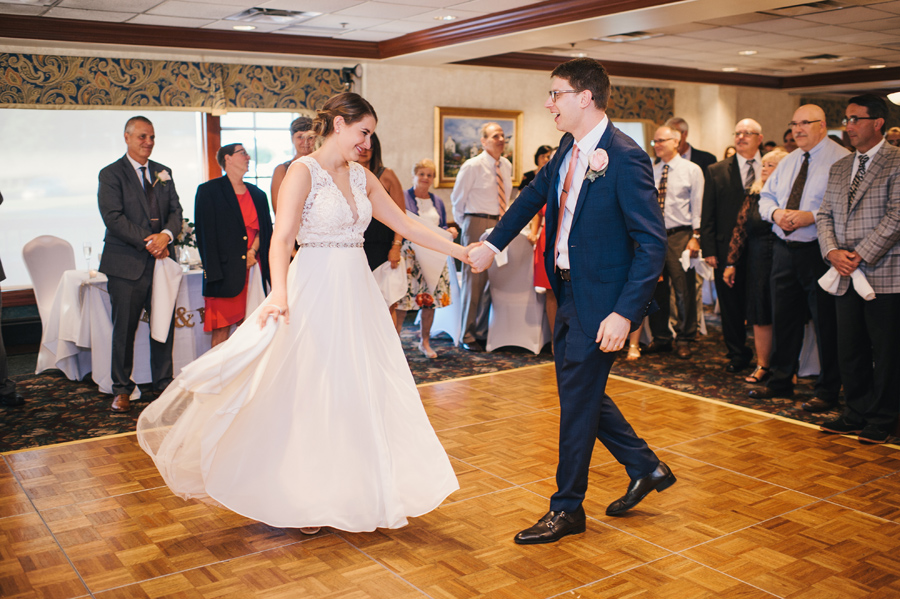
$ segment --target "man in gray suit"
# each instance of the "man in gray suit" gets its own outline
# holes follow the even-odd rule
[[[24,400],[22,396],[16,392],[16,383],[9,378],[7,356],[3,339],[0,333],[0,405],[8,407],[15,407],[23,404]],[[0,283],[5,279],[5,273],[2,266],[2,262],[0,262]],[[0,294],[0,315],[2,315],[2,294]],[[0,204],[3,204],[3,196],[0,192]],[[2,321],[2,316],[0,316],[0,321]]]
[[[112,357],[111,372],[115,397],[110,409],[114,412],[127,412],[130,408],[130,397],[134,389],[132,374],[135,332],[143,309],[149,312],[155,261],[174,256],[173,240],[181,231],[182,211],[169,168],[148,159],[156,142],[153,124],[145,117],[137,116],[127,120],[124,136],[127,147],[126,155],[103,169],[99,175],[98,203],[101,215],[107,228],[104,248],[99,270],[107,275],[113,322]],[[174,318],[164,344],[150,339],[152,383],[155,390],[162,391],[173,378],[172,350]]]
[[[838,362],[846,400],[846,407],[842,415],[821,425],[822,431],[840,434],[857,434],[862,443],[884,443],[894,428],[900,407],[900,282],[900,149],[884,142],[883,134],[888,105],[882,98],[869,94],[850,98],[843,123],[856,151],[832,164],[824,198],[816,218],[819,245],[823,256],[841,275],[836,301],[837,322]],[[875,293],[875,298],[867,302],[858,294],[851,276],[856,271],[862,272]]]

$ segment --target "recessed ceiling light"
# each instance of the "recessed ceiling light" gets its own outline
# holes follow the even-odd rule
[[[738,68],[736,67],[725,67],[721,69],[724,72],[734,72],[738,71]]]
[[[570,56],[578,58],[585,57],[587,57],[587,53],[583,52],[579,52],[575,53],[571,53]]]
[[[755,50],[742,50],[744,51],[739,51],[738,54],[744,56],[749,56],[756,55],[758,52]]]
[[[450,15],[442,15],[440,16],[435,16],[434,18],[435,20],[448,21],[456,20],[457,18],[456,16]]]
[[[651,33],[640,31],[611,35],[598,38],[590,38],[596,41],[600,41],[612,43],[619,43],[635,41],[639,41],[656,37],[660,37],[664,34],[658,33]]]
[[[243,31],[249,31],[254,30],[257,28],[255,26],[249,25],[234,25],[233,28],[234,30]]]
[[[878,64],[874,65],[869,65],[868,68],[873,69],[879,69],[886,68],[886,65],[884,64]]]

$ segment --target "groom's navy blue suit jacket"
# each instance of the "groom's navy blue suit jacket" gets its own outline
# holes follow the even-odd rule
[[[603,319],[615,312],[631,321],[632,330],[636,329],[649,309],[655,287],[664,263],[667,243],[665,227],[658,200],[649,156],[627,136],[609,123],[597,146],[608,153],[609,163],[605,175],[583,182],[577,202],[568,241],[569,260],[575,306],[578,318],[588,336],[595,337]],[[553,290],[559,298],[562,283],[554,268],[557,222],[559,217],[558,192],[560,164],[575,142],[571,134],[565,134],[554,157],[538,174],[534,181],[518,196],[487,239],[495,247],[503,249],[546,203],[546,243],[545,264]]]

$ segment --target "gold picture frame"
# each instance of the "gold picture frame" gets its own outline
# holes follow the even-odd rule
[[[435,187],[448,188],[453,187],[459,169],[465,161],[476,156],[482,151],[480,129],[485,122],[496,122],[502,127],[507,138],[507,145],[503,155],[509,159],[512,165],[512,182],[514,187],[518,185],[522,177],[521,156],[523,117],[523,111],[494,110],[451,107],[435,107],[435,160],[437,167]]]

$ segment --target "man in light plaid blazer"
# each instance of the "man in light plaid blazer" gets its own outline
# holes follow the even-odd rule
[[[840,434],[858,434],[862,443],[884,443],[894,429],[900,406],[900,149],[884,142],[883,134],[887,108],[884,98],[868,94],[851,98],[846,109],[844,124],[856,152],[837,161],[831,166],[827,189],[816,219],[820,248],[825,259],[842,275],[836,299],[839,367],[847,405],[841,417],[821,424],[822,431]],[[863,273],[877,296],[866,302],[855,290],[849,275],[857,269]]]

